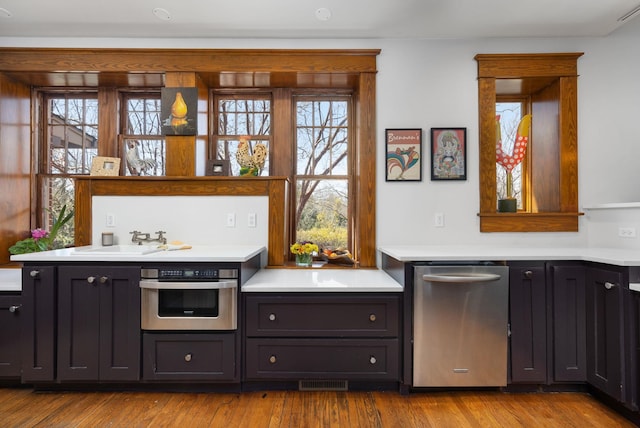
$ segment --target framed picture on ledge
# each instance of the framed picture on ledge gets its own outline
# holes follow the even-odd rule
[[[466,159],[466,128],[431,128],[431,180],[466,180],[467,176]]]
[[[386,181],[422,181],[422,129],[418,128],[410,129],[385,129],[386,156]]]

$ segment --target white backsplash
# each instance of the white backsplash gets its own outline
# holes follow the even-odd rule
[[[101,233],[106,232],[113,232],[115,244],[126,244],[131,242],[131,231],[135,230],[155,236],[157,231],[164,230],[168,242],[179,241],[191,245],[228,245],[232,244],[261,245],[268,246],[268,208],[269,202],[267,196],[93,196],[92,201],[92,245],[101,245]],[[235,227],[227,227],[228,214],[235,214]],[[255,227],[249,227],[249,214],[255,214],[256,222]],[[107,226],[107,216],[113,218],[114,226]]]
[[[640,249],[640,203],[615,203],[613,204],[605,204],[583,208],[587,222],[588,232],[588,241],[590,247],[599,247],[629,249]]]

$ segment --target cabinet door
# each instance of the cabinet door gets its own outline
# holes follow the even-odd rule
[[[530,265],[510,264],[509,306],[510,310],[510,365],[511,383],[545,383],[547,378],[546,315],[546,291],[545,268],[544,263]]]
[[[619,401],[623,401],[623,368],[622,357],[623,335],[622,327],[623,311],[622,301],[623,293],[622,273],[593,267],[588,269],[586,306],[587,310],[586,318],[587,326],[587,379],[589,383]]]
[[[20,342],[20,319],[22,302],[20,295],[0,295],[0,335],[0,378],[19,378],[21,371],[21,353],[19,350]]]
[[[74,267],[60,266],[58,275],[58,380],[99,380],[99,356],[98,351],[100,328],[99,324],[100,316],[99,285],[95,275],[95,268],[87,267]]]
[[[585,291],[586,281],[585,267],[580,264],[575,265],[550,265],[551,279],[551,296],[552,316],[550,320],[552,327],[553,381],[558,382],[586,382],[586,326]]]
[[[100,380],[117,381],[125,381],[138,380],[140,376],[140,353],[141,343],[140,310],[141,301],[139,284],[140,280],[140,267],[111,267],[100,271],[97,275],[99,279],[100,301],[100,341],[99,345],[100,355]],[[100,282],[102,278],[106,278],[104,283]]]
[[[139,267],[107,267],[63,266],[59,268],[58,327],[58,380],[96,380],[119,381],[139,380],[140,367],[140,314]]]
[[[55,376],[55,352],[56,282],[55,277],[56,269],[52,266],[36,266],[22,268],[22,296],[21,321],[22,379],[22,383],[48,382],[53,381]]]

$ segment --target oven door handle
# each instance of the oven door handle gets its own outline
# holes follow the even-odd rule
[[[140,288],[153,289],[230,289],[237,288],[237,280],[229,281],[207,282],[165,282],[153,280],[141,280],[139,284]]]

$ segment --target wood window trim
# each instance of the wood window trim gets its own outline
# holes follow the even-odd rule
[[[583,53],[555,53],[553,54],[479,54],[475,56],[478,66],[479,146],[479,154],[480,210],[480,232],[578,232],[578,218],[583,214],[578,211],[577,140],[577,60]],[[557,147],[559,166],[557,184],[557,208],[550,211],[537,211],[525,213],[497,213],[495,142],[496,141],[495,112],[498,79],[508,79],[520,84],[524,91],[530,91],[529,87],[557,80],[559,89],[558,103],[559,127]]]
[[[83,87],[109,88],[124,87],[130,88],[190,86],[199,87],[199,97],[205,98],[210,88],[250,88],[261,87],[284,88],[327,87],[352,89],[354,93],[355,142],[358,159],[358,170],[355,175],[355,197],[358,202],[354,212],[355,232],[361,239],[355,250],[361,267],[376,267],[376,260],[376,91],[376,60],[380,49],[299,49],[141,49],[29,48],[0,48],[0,74],[25,87],[49,87],[64,89],[74,83]],[[207,138],[207,132],[195,137],[174,137],[168,147],[167,156],[172,163],[167,163],[167,175],[178,177],[193,175],[194,146],[195,140]],[[117,136],[117,121],[112,114],[109,124],[114,130],[101,130],[100,141],[106,143]],[[106,92],[100,102],[113,103],[117,101],[117,92]],[[283,245],[277,245],[268,251],[279,253]],[[80,237],[76,245],[86,244],[86,237]],[[100,120],[109,118],[100,115]]]

